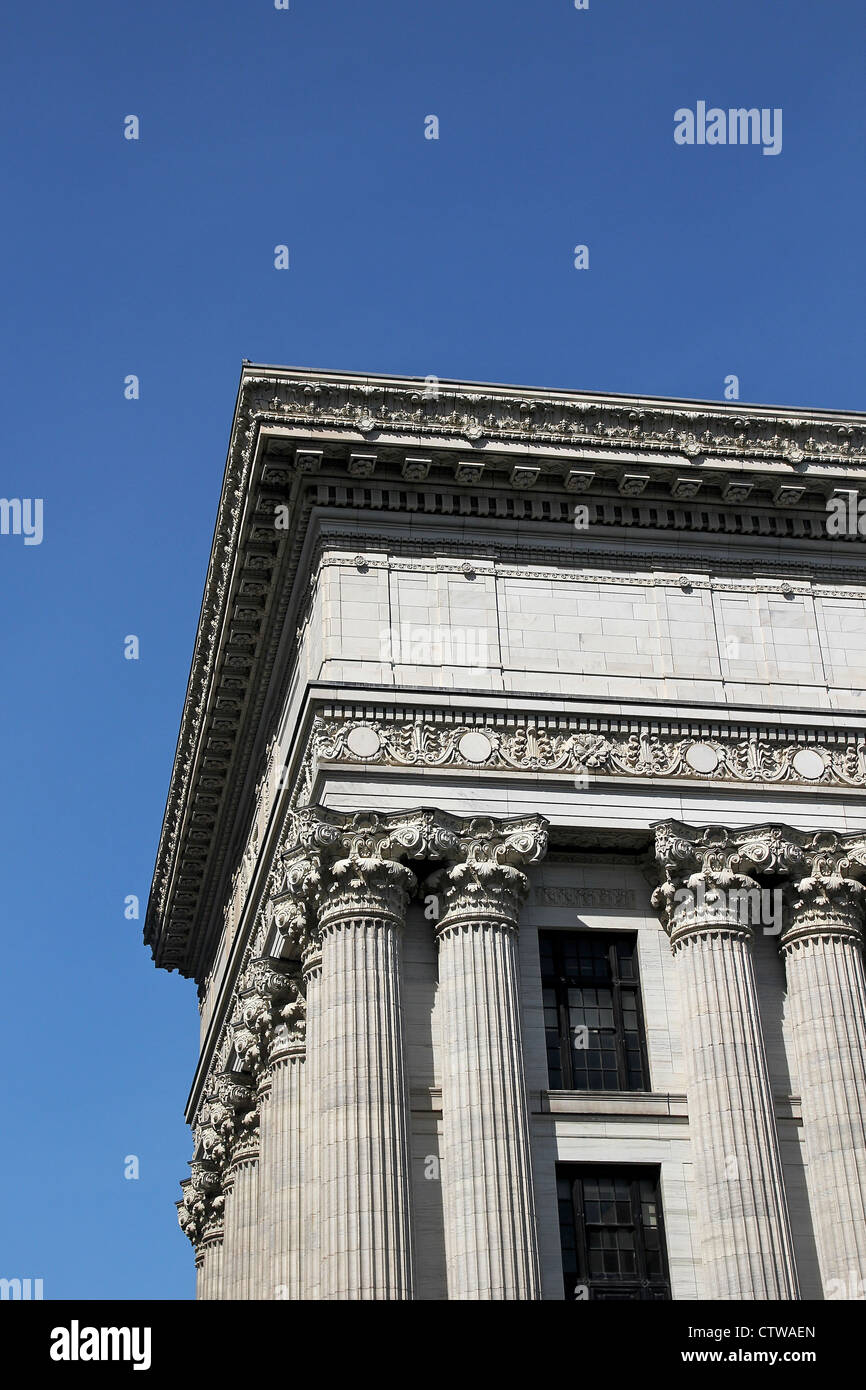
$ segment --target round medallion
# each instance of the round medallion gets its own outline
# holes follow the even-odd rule
[[[379,734],[371,726],[361,725],[351,730],[346,739],[346,746],[357,758],[368,759],[375,756],[380,751],[381,743]]]
[[[458,750],[460,754],[466,761],[479,764],[484,762],[489,758],[493,746],[490,739],[484,734],[479,732],[465,732],[458,741]]]
[[[717,752],[712,746],[706,743],[695,743],[689,747],[685,754],[686,761],[693,770],[700,773],[707,774],[714,772],[717,768],[720,760]]]
[[[821,754],[812,749],[802,748],[793,756],[792,765],[798,775],[808,780],[817,780],[823,775],[826,766],[824,759]]]

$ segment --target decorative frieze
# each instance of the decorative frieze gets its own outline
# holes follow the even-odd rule
[[[704,725],[682,720],[659,720],[563,715],[536,722],[530,716],[490,718],[448,709],[407,718],[409,712],[388,714],[331,706],[314,720],[306,762],[308,768],[321,763],[372,765],[401,768],[466,768],[498,771],[641,778],[761,784],[798,784],[849,787],[866,787],[866,733],[780,726]],[[358,753],[357,733],[364,730],[363,753]]]

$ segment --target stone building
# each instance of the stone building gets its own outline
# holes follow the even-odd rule
[[[157,965],[198,981],[202,1048],[187,1108],[195,1146],[179,1209],[205,1299],[802,1299],[862,1297],[866,1272],[866,1020],[862,947],[866,865],[866,566],[853,495],[866,477],[864,416],[244,366],[145,933]],[[856,524],[830,531],[828,505],[838,493]]]

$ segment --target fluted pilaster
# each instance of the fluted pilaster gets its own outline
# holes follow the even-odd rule
[[[437,933],[439,960],[439,1002],[443,1048],[442,1098],[443,1110],[442,1190],[449,1299],[469,1300],[534,1299],[540,1297],[539,1266],[518,990],[517,923],[529,880],[517,866],[541,857],[547,844],[543,821],[536,819],[500,823],[480,818],[469,823],[460,839],[457,862],[433,880],[445,902]]]
[[[841,875],[836,863],[830,863],[826,874],[814,873],[792,885],[789,923],[782,939],[795,1044],[807,1161],[807,1185],[825,1298],[862,1298],[866,1271],[866,982],[862,955],[864,895],[863,885]]]

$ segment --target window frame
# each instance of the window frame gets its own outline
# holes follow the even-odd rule
[[[559,1038],[561,1085],[554,1086],[550,1077],[550,1061],[547,1044],[547,1025],[544,1019],[545,1043],[549,1089],[573,1091],[594,1095],[614,1095],[624,1093],[651,1093],[651,1082],[639,958],[639,941],[637,931],[606,931],[545,928],[539,930],[539,959],[542,990],[553,987],[555,993]],[[565,974],[562,942],[568,938],[583,938],[606,943],[614,1019],[614,1036],[618,1086],[614,1089],[584,1087],[575,1085],[575,1079],[569,1017],[568,990],[587,986],[587,982]],[[623,985],[635,993],[640,1062],[643,1084],[636,1088],[629,1084],[622,1000]],[[620,975],[616,945],[626,939],[633,943],[634,978],[624,981]],[[555,977],[545,976],[542,943],[547,937],[556,943],[553,950]]]
[[[562,1247],[562,1218],[560,1209],[559,1182],[564,1179],[570,1182],[572,1223],[577,1270],[574,1280],[574,1288],[586,1288],[589,1301],[673,1301],[661,1187],[661,1165],[611,1164],[561,1162],[556,1164],[556,1177],[560,1241]],[[602,1178],[628,1180],[632,1220],[630,1228],[635,1232],[635,1249],[639,1268],[633,1277],[603,1278],[590,1273],[584,1183],[589,1178]],[[646,1245],[641,1196],[639,1185],[641,1181],[653,1181],[662,1274],[653,1277],[647,1274]],[[563,1274],[566,1302],[574,1295],[567,1285],[572,1276],[565,1272],[563,1247]],[[598,1298],[598,1294],[620,1293],[620,1300]],[[624,1223],[600,1223],[612,1227]]]

